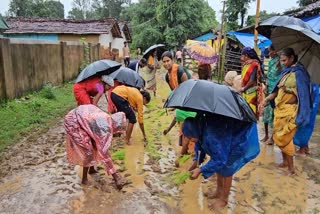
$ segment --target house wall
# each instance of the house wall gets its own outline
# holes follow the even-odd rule
[[[11,38],[28,39],[47,40],[54,41],[58,41],[58,35],[56,34],[6,34],[5,37]]]
[[[35,40],[17,39],[0,38],[0,98],[8,98],[10,99],[22,96],[23,94],[27,92],[41,89],[45,83],[49,82],[56,85],[62,84],[63,82],[72,80],[78,75],[81,65],[85,58],[84,44],[79,42],[70,42],[48,41]],[[100,44],[89,44],[90,51],[88,56],[91,61],[98,60],[100,57]]]
[[[90,43],[99,43],[99,35],[92,35],[88,34],[84,35],[80,34],[79,35],[75,34],[59,34],[58,39],[60,41],[72,41],[79,42],[83,37],[85,40],[85,42]]]

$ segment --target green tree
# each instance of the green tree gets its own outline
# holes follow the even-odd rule
[[[71,11],[69,11],[68,18],[77,19],[87,19],[89,18],[91,13],[92,13],[91,1],[89,0],[73,0],[72,6],[73,6]]]
[[[52,0],[47,1],[45,0],[34,0],[31,6],[32,10],[32,16],[39,17],[58,18],[64,18],[64,6],[61,2]]]
[[[314,3],[320,0],[299,0],[296,2],[300,5],[299,6],[303,7],[301,6],[306,6],[312,3]]]
[[[185,40],[217,26],[217,22],[215,18],[215,13],[205,0],[190,0],[186,1],[182,0],[140,0],[139,3],[130,5],[122,14],[121,18],[125,18],[126,20],[130,20],[130,24],[132,29],[133,39],[132,48],[141,47],[145,48],[156,43],[164,43],[170,46],[174,46],[184,44]]]
[[[33,1],[31,0],[11,0],[9,6],[9,11],[8,11],[10,16],[19,16],[28,17],[32,16],[32,5]]]
[[[99,19],[107,17],[113,17],[117,19],[119,18],[122,11],[125,7],[126,5],[130,5],[131,4],[131,0],[73,0],[73,7],[71,11],[70,10],[68,18],[81,19]]]
[[[64,18],[64,7],[62,3],[58,1],[52,0],[11,0],[9,7],[9,15],[15,16],[32,17],[41,17],[60,18]]]
[[[249,4],[256,0],[227,0],[226,3],[226,9],[225,13],[228,24],[228,27],[234,30],[236,30],[239,26],[241,29],[244,25],[245,17],[247,13],[249,6]],[[240,25],[238,25],[238,21],[240,17]]]
[[[261,22],[271,17],[278,15],[277,13],[271,12],[273,13],[269,13],[265,10],[261,10],[263,11],[260,11],[260,15],[259,20]],[[246,26],[250,26],[255,24],[255,15],[250,15],[247,17]]]

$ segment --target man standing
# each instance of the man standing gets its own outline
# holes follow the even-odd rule
[[[123,57],[125,66],[128,67],[128,66],[130,62],[130,50],[128,46],[126,41],[124,42],[123,53]]]

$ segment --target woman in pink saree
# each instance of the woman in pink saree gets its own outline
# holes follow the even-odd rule
[[[90,104],[88,105],[82,105],[70,111],[64,118],[64,125],[66,133],[66,149],[68,162],[75,165],[83,166],[82,184],[88,184],[88,180],[87,176],[89,167],[101,162],[104,166],[108,174],[113,176],[118,189],[122,189],[124,182],[120,175],[117,174],[113,164],[109,150],[112,142],[113,134],[125,131],[126,125],[126,121],[125,114],[121,112],[111,115],[110,115],[103,111],[95,105]]]

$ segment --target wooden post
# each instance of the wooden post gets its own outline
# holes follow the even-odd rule
[[[258,45],[257,47],[258,41],[258,31],[255,29],[257,28],[259,23],[260,9],[260,0],[257,0],[256,11],[255,22],[254,37],[254,48],[257,53],[258,53]]]
[[[225,0],[223,0],[223,6],[221,18],[221,23],[220,38],[218,44],[219,55],[218,56],[218,80],[219,84],[221,81],[222,83],[221,76],[223,76],[222,71],[223,73],[222,68],[222,56],[223,58],[221,51],[221,42],[223,34],[224,25],[224,21],[225,5]]]

